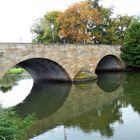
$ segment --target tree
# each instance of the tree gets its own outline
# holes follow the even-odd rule
[[[111,8],[105,8],[101,6],[98,6],[98,11],[100,12],[100,16],[102,20],[103,21],[99,24],[95,26],[96,27],[91,30],[92,32],[93,37],[94,35],[94,40],[93,40],[95,44],[112,44],[113,33],[112,30],[113,32],[112,27],[112,22],[111,17],[112,13],[113,13]]]
[[[121,50],[122,51],[121,54],[122,59],[127,63],[128,67],[131,67],[140,68],[140,20],[136,19],[138,20],[134,20],[130,25],[126,31],[124,40],[124,44]]]
[[[117,15],[114,19],[112,16],[113,12],[113,8],[112,7],[108,8],[106,8],[101,5],[99,5],[100,0],[88,0],[91,1],[93,7],[98,9],[99,12],[102,20],[101,24],[96,25],[96,26],[92,31],[92,33],[94,37],[94,43],[103,44],[122,44],[124,37],[124,33],[131,21],[132,21],[133,17],[131,16],[125,16]]]
[[[63,12],[55,11],[48,12],[44,17],[40,19],[33,25],[31,31],[35,34],[33,42],[49,43],[56,42],[78,43],[85,43],[104,44],[122,44],[124,39],[124,33],[131,21],[132,21],[133,17],[129,16],[124,16],[118,15],[117,17],[113,18],[112,17],[113,12],[113,8],[105,8],[101,5],[99,4],[100,0],[87,0],[85,1],[79,2],[72,5]],[[54,26],[54,28],[51,28],[52,23]]]
[[[122,45],[124,40],[125,32],[125,31],[128,27],[133,19],[133,16],[124,15],[126,16],[117,15],[117,17],[113,19],[114,28],[115,30],[114,31],[116,38],[116,44],[121,44]]]
[[[91,41],[92,40],[91,29],[92,27],[93,29],[93,25],[97,25],[101,23],[100,13],[99,13],[97,9],[92,7],[91,2],[87,1],[82,2],[76,3],[71,6],[59,15],[58,19],[57,20],[60,26],[59,36],[62,38],[64,38],[67,42],[74,43],[87,43]]]
[[[105,8],[101,6],[97,7],[99,8],[100,15],[102,19],[102,23],[96,26],[92,31],[93,36],[95,37],[94,42],[94,43],[103,44],[118,44],[122,45],[124,38],[124,33],[126,29],[127,29],[133,18],[133,16],[129,16],[125,15],[125,16],[118,15],[114,18],[111,17],[113,13],[113,9],[111,8]]]
[[[99,4],[100,0],[89,0],[91,3],[92,7],[97,9],[100,15],[101,20],[102,22],[100,24],[92,26],[95,28],[91,28],[91,32],[93,37],[93,43],[96,44],[113,44],[115,41],[114,42],[115,38],[114,27],[112,23],[112,19],[111,17],[113,13],[113,8],[106,8]]]
[[[33,41],[33,42],[46,43],[44,44],[48,43],[52,43],[53,42],[53,38],[54,36],[54,41],[57,42],[58,42],[60,38],[59,37],[58,35],[59,27],[56,20],[58,16],[60,13],[60,11],[50,11],[52,12],[48,12],[45,16],[44,14],[44,17],[36,21],[32,27],[31,30],[32,33],[35,34]],[[52,24],[55,27],[51,28]]]

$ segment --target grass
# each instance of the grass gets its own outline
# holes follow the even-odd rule
[[[25,70],[22,68],[12,68],[8,70],[7,74],[20,74],[24,72]]]
[[[29,115],[23,119],[19,118],[16,112],[13,110],[12,109],[4,110],[1,108],[0,109],[0,140],[26,140],[28,139],[27,132],[29,128],[33,125],[36,120],[36,115],[34,114]]]

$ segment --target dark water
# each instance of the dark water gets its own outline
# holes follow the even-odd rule
[[[7,108],[11,106],[15,108],[19,116],[24,118],[29,114],[35,112],[37,117],[37,121],[28,132],[29,139],[32,140],[94,140],[139,140],[140,138],[140,73],[106,73],[98,75],[98,80],[88,83],[73,84],[67,83],[49,83],[46,81],[41,81],[33,84],[32,79],[24,77],[18,77],[10,79],[10,77],[6,80],[0,81],[0,103],[3,108]]]

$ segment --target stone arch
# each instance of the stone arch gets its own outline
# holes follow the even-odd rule
[[[27,59],[22,61],[17,64],[16,65],[23,68],[31,75],[34,80],[35,81],[40,80],[57,81],[71,81],[71,79],[69,75],[65,69],[60,65],[54,61],[50,60],[51,59],[41,58],[29,58],[31,59]]]
[[[106,71],[114,71],[123,70],[124,69],[124,65],[120,58],[114,55],[109,55],[111,54],[107,55],[102,58],[101,58],[96,67],[95,72]]]

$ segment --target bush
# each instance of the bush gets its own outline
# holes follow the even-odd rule
[[[121,53],[121,57],[126,63],[128,67],[136,68],[140,68],[140,20],[136,20],[132,22],[129,26],[125,33],[125,36],[123,46],[121,50],[122,51]]]
[[[35,122],[36,118],[35,114],[33,114],[29,115],[22,120],[22,119],[18,117],[15,111],[11,109],[5,110],[4,110],[0,108],[0,140],[21,140],[25,139],[24,140],[28,139],[26,134],[27,130],[31,127],[34,122]]]

